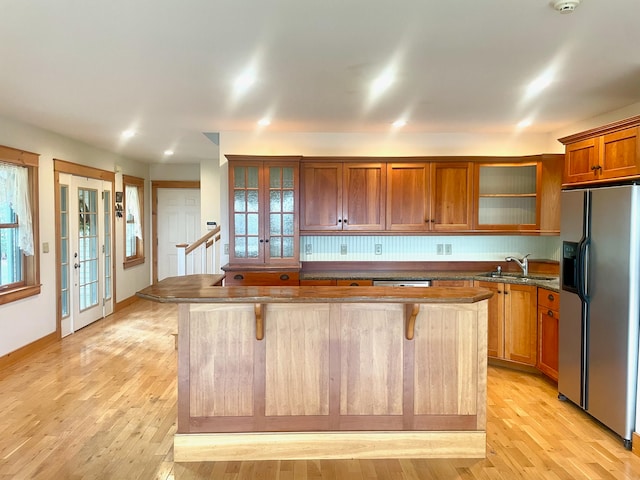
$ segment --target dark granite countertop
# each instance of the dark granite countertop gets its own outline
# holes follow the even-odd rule
[[[501,277],[494,277],[486,276],[488,272],[458,271],[432,271],[424,272],[412,270],[400,270],[396,271],[341,271],[301,272],[300,280],[319,280],[330,279],[361,280],[365,279],[374,280],[476,280],[491,282],[532,285],[559,292],[559,277],[551,274],[540,274],[532,273],[526,279],[509,273]]]

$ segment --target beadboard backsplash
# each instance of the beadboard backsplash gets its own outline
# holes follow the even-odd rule
[[[560,236],[511,236],[507,235],[481,236],[373,236],[300,236],[300,261],[499,261],[510,255],[520,257],[529,253],[531,259],[545,259],[559,261],[561,248]]]

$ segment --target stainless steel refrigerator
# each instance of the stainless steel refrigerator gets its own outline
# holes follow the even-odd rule
[[[636,401],[638,377],[638,352],[640,313],[640,185],[617,186],[563,191],[561,195],[561,237],[562,245],[559,335],[559,398],[570,400],[622,437],[627,448],[631,447],[632,433],[635,429]]]

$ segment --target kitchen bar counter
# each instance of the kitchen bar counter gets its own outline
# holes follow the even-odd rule
[[[492,292],[479,288],[343,287],[215,287],[216,276],[200,275],[165,279],[137,293],[140,297],[156,301],[179,303],[178,354],[178,427],[174,442],[174,457],[177,462],[200,461],[324,458],[481,458],[486,456],[487,302]]]

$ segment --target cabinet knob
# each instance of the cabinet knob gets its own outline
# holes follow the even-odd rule
[[[548,310],[547,314],[549,317],[553,317],[554,315],[552,310]]]
[[[348,223],[348,219],[345,218],[343,221],[343,223],[346,223],[344,224]]]
[[[548,300],[551,301],[555,300],[554,299],[554,295],[550,294],[548,296]]]
[[[244,278],[245,277],[241,274],[237,274],[235,275],[234,276],[234,280],[243,280]]]
[[[342,219],[338,219],[338,223],[342,223]]]
[[[280,280],[284,280],[283,281],[289,280],[290,276],[286,274],[282,274],[281,276],[280,274]]]

